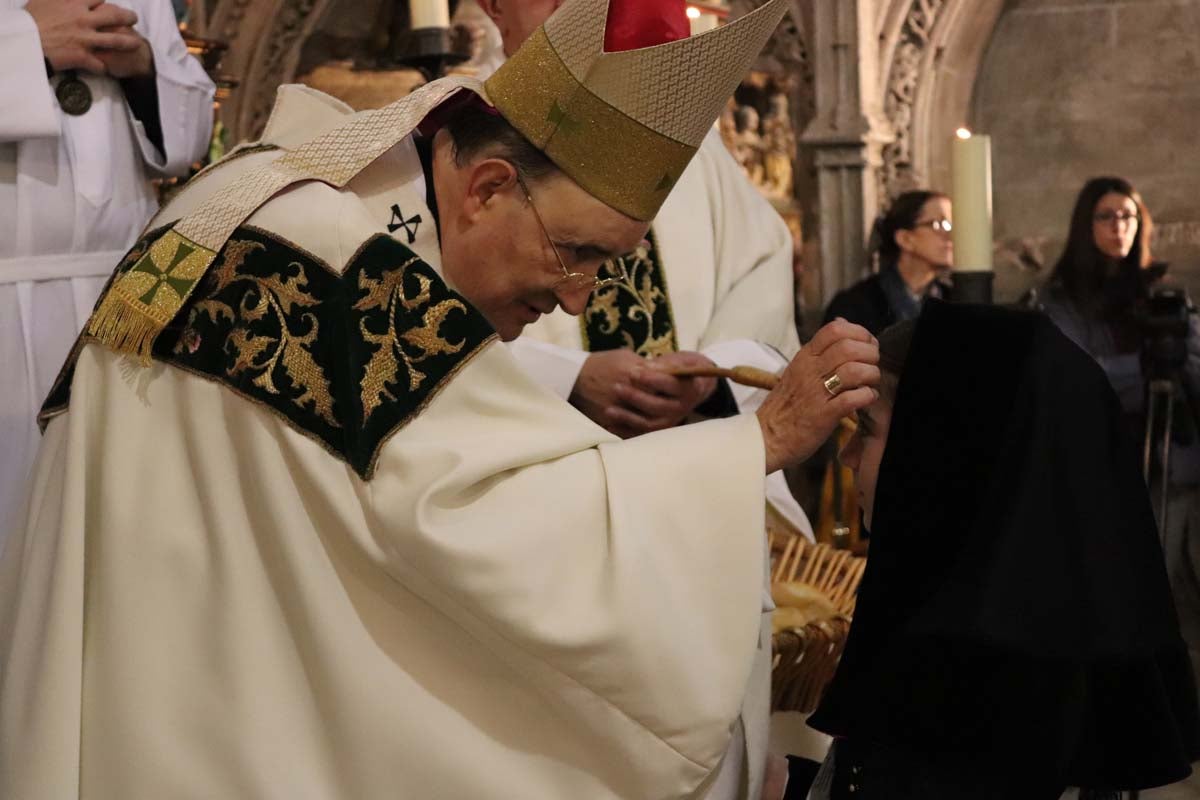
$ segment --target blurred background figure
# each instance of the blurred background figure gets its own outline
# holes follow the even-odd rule
[[[70,349],[74,334],[81,330],[108,275],[158,207],[152,177],[181,175],[208,150],[212,123],[213,84],[182,42],[169,0],[28,0],[0,0],[0,233],[0,420],[0,547],[7,532],[37,447],[36,412]]]
[[[929,190],[916,190],[899,195],[886,213],[877,219],[872,235],[873,244],[878,254],[878,271],[856,284],[837,293],[826,309],[825,322],[840,317],[861,325],[876,335],[896,322],[916,318],[926,297],[942,297],[944,287],[938,280],[953,266],[952,212],[950,199],[942,193]]]

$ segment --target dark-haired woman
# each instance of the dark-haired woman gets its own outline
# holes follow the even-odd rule
[[[1165,263],[1153,262],[1150,245],[1153,221],[1141,196],[1128,180],[1109,176],[1090,179],[1078,193],[1066,245],[1044,291],[1041,306],[1062,331],[1100,364],[1121,402],[1126,428],[1141,443],[1146,428],[1146,361],[1142,352],[1147,330],[1139,319],[1152,292],[1167,280]],[[1200,431],[1194,410],[1200,402],[1200,327],[1194,314],[1187,323],[1186,358],[1178,376],[1175,420],[1172,427],[1166,522],[1162,543],[1183,634],[1191,653],[1194,670],[1200,675],[1200,504]],[[1163,475],[1151,476],[1157,496]],[[1161,441],[1161,432],[1153,431],[1152,440]]]
[[[938,192],[922,190],[907,192],[897,197],[887,213],[877,221],[872,236],[878,249],[879,271],[864,280],[838,293],[826,309],[825,322],[841,317],[866,328],[874,334],[899,321],[916,318],[925,298],[942,296],[942,287],[938,280],[953,264],[951,203],[948,197]]]
[[[826,800],[1057,800],[1067,785],[1111,792],[1163,785],[1183,778],[1200,749],[1196,693],[1170,595],[1151,508],[1114,395],[1097,365],[1041,315],[1027,311],[930,302],[916,322],[906,322],[881,334],[879,398],[858,414],[858,431],[841,456],[854,471],[872,544],[848,642],[834,679],[808,724],[837,738],[809,798]]]
[[[1137,310],[1144,304],[1153,286],[1165,277],[1166,266],[1153,262],[1150,247],[1152,219],[1140,195],[1129,182],[1116,176],[1089,179],[1078,195],[1072,215],[1067,242],[1042,295],[1042,307],[1063,332],[1102,364],[1127,413],[1140,416],[1144,405],[1144,384],[1140,355],[1142,336]]]

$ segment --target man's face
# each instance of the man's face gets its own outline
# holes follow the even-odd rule
[[[581,314],[591,293],[564,283],[563,265],[569,272],[594,276],[606,260],[637,249],[650,225],[627,217],[594,198],[560,172],[529,185],[531,203],[519,181],[513,180],[503,183],[483,201],[477,201],[462,217],[453,237],[443,234],[443,268],[448,281],[487,318],[505,342],[517,338],[523,328],[559,306],[572,315]]]
[[[498,27],[502,37],[505,55],[510,57],[540,25],[562,4],[563,0],[479,0],[479,5]]]
[[[839,462],[853,471],[859,506],[863,513],[864,525],[870,531],[879,468],[886,445],[891,418],[891,404],[880,397],[874,403],[857,413],[858,430],[839,453]]]

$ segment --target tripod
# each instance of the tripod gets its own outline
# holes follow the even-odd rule
[[[1146,386],[1146,422],[1143,446],[1143,475],[1148,489],[1152,489],[1153,461],[1155,439],[1159,438],[1157,473],[1159,481],[1158,497],[1152,499],[1161,542],[1165,543],[1169,516],[1169,499],[1172,434],[1175,424],[1175,409],[1177,396],[1182,394],[1193,423],[1193,430],[1200,430],[1200,416],[1197,412],[1196,401],[1179,367],[1166,370],[1151,370]]]
[[[1165,539],[1168,517],[1168,507],[1169,477],[1171,446],[1171,433],[1174,422],[1174,410],[1176,391],[1176,382],[1172,379],[1157,378],[1148,381],[1146,395],[1147,412],[1143,450],[1143,475],[1148,489],[1152,488],[1151,477],[1152,457],[1158,411],[1160,407],[1165,418],[1161,428],[1161,445],[1158,452],[1161,464],[1159,473],[1160,489],[1157,505],[1153,502],[1161,542]]]

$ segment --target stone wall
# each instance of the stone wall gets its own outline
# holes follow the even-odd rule
[[[1170,261],[1195,298],[1200,299],[1200,0],[1010,0],[997,26],[976,82],[971,114],[973,128],[993,136],[995,236],[1012,243],[1025,238],[1045,259],[1044,277],[1060,253],[1075,196],[1086,177],[1113,173],[1131,180],[1142,193],[1156,221],[1155,256]],[[1012,253],[997,260],[997,282],[1001,299],[1009,298],[1040,279],[1035,270],[1016,268]]]

